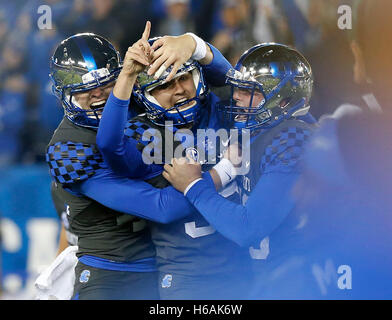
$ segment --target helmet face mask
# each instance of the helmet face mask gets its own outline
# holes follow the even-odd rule
[[[274,126],[283,120],[291,117],[306,114],[309,109],[309,102],[311,95],[313,79],[310,65],[302,55],[295,50],[281,44],[259,44],[246,51],[239,60],[234,69],[229,70],[226,76],[226,83],[231,86],[231,96],[230,105],[220,105],[220,115],[224,126],[251,129],[266,128]],[[239,90],[247,90],[249,94],[249,101],[239,101],[234,92]],[[262,94],[265,99],[256,98],[257,93]],[[256,100],[261,102],[254,104]]]
[[[189,60],[179,68],[175,76],[171,81],[172,81],[190,72],[193,81],[195,92],[195,96],[191,97],[172,106],[166,108],[160,104],[154,96],[154,91],[159,87],[163,87],[167,85],[165,81],[171,70],[171,66],[157,79],[147,74],[147,70],[140,73],[137,79],[134,91],[134,94],[137,101],[144,106],[148,118],[153,122],[158,125],[164,126],[166,121],[171,121],[173,125],[180,126],[195,123],[198,118],[205,99],[208,93],[201,67],[197,61]]]
[[[100,118],[105,104],[96,108],[91,108],[87,106],[82,107],[77,101],[75,97],[76,94],[87,92],[96,88],[103,87],[116,80],[121,68],[121,62],[119,54],[107,40],[94,34],[88,33],[78,34],[66,39],[60,43],[51,59],[50,67],[51,69],[50,77],[53,83],[52,89],[54,93],[61,101],[64,109],[65,115],[70,121],[80,126],[92,128],[98,128]]]

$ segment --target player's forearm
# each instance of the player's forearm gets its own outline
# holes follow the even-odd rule
[[[191,50],[192,54],[191,58],[198,61],[200,64],[205,65],[210,64],[212,61],[214,56],[212,51],[208,44],[202,39],[193,33],[187,33],[178,37],[182,42],[182,46],[185,47],[189,48]]]
[[[137,150],[136,145],[133,140],[127,139],[124,136],[124,130],[127,119],[129,100],[122,100],[116,97],[114,91],[109,97],[105,106],[98,130],[96,142],[98,147],[106,162],[112,169],[115,173],[129,177],[138,178],[149,173],[149,169],[142,159],[141,153]]]
[[[225,237],[235,242],[241,246],[245,246],[249,245],[249,221],[248,223],[246,208],[229,200],[224,198],[217,193],[212,185],[207,183],[204,179],[198,182],[187,192],[186,196],[193,205],[214,228]]]
[[[195,210],[183,194],[170,187],[159,189],[155,188],[144,181],[121,178],[106,172],[96,175],[81,183],[73,185],[73,190],[90,198],[113,210],[128,214],[134,215],[145,219],[160,223],[169,223],[186,216]]]
[[[127,119],[127,114],[129,102],[129,99],[122,99],[117,97],[113,90],[107,101],[105,106],[97,133],[97,144],[101,151],[113,152],[124,149],[124,142],[123,144],[124,133],[123,133]]]
[[[226,75],[227,73],[232,67],[228,60],[225,58],[219,50],[210,44],[207,44],[210,50],[213,58],[207,63],[203,63],[203,71],[205,74],[207,82],[211,85],[216,87],[225,85]]]
[[[214,228],[224,236],[242,246],[248,246],[270,234],[277,226],[279,226],[294,207],[294,201],[291,196],[292,187],[297,180],[298,174],[273,173],[264,177],[257,185],[245,206],[233,202],[220,196],[214,189],[214,187],[202,180],[198,182],[187,192],[186,196],[195,207]]]
[[[132,93],[133,87],[136,81],[137,75],[138,74],[132,75],[126,74],[125,72],[121,71],[116,81],[116,83],[113,89],[113,93],[116,98],[123,100],[129,100]]]
[[[222,182],[219,176],[219,175],[215,169],[211,169],[209,172],[212,179],[214,183],[215,188],[216,190],[220,190],[222,187]]]

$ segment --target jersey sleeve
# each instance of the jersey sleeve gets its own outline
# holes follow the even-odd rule
[[[210,64],[206,65],[201,65],[208,84],[212,86],[219,87],[225,85],[226,74],[232,67],[230,63],[222,54],[219,50],[212,45],[208,44],[212,51],[213,55],[213,59]]]
[[[84,195],[114,210],[127,214],[138,216],[142,218],[160,223],[168,223],[184,217],[194,211],[193,207],[187,199],[179,192],[170,186],[162,189],[155,188],[146,182],[139,180],[135,180],[117,176],[109,170],[104,169],[99,171],[88,179],[81,182],[68,185],[72,192]]]
[[[248,246],[270,234],[273,230],[279,226],[295,206],[294,198],[291,194],[300,174],[300,165],[304,148],[304,143],[310,135],[310,131],[291,126],[282,129],[272,139],[265,149],[260,159],[259,168],[261,176],[252,191],[245,205],[235,203],[220,196],[210,184],[202,180],[196,183],[188,192],[186,196],[195,207],[213,227],[226,237],[243,246]]]
[[[106,166],[95,144],[83,143],[79,142],[67,141],[65,142],[59,142],[48,146],[46,154],[46,161],[49,166],[49,172],[52,178],[57,182],[62,184],[73,183],[85,180],[94,175],[101,170],[106,167]]]
[[[144,162],[140,151],[139,142],[126,136],[124,132],[127,121],[129,100],[121,100],[115,97],[112,91],[105,106],[98,130],[97,135],[97,145],[105,161],[117,174],[132,178],[140,178],[145,177],[152,173],[153,168]]]
[[[143,161],[142,150],[145,145],[140,145],[142,141],[133,138],[133,135],[126,135],[125,132],[130,131],[131,127],[129,125],[133,126],[136,124],[127,122],[129,100],[123,100],[116,98],[112,92],[108,99],[101,118],[96,141],[106,163],[114,170],[116,174],[123,175],[132,178],[142,178],[154,174],[158,169],[156,166],[147,164]],[[225,84],[225,76],[231,65],[218,50],[210,45],[214,58],[210,64],[202,66],[206,77],[207,83],[214,86],[221,86]],[[143,135],[134,130],[131,132],[136,132],[137,136]]]
[[[297,173],[290,174],[278,172],[271,172],[260,179],[248,200],[245,206],[231,201],[222,197],[217,193],[212,185],[203,179],[196,183],[188,192],[186,196],[194,206],[214,228],[224,236],[242,246],[248,246],[270,234],[274,229],[278,227],[285,218],[294,207],[294,201],[291,195],[291,190],[298,177]]]
[[[180,218],[184,217],[194,211],[193,207],[183,195],[172,187],[168,187],[161,189],[155,188],[146,182],[117,175],[109,168],[103,159],[95,144],[68,142],[58,142],[49,146],[46,155],[46,160],[49,166],[49,171],[54,181],[61,184],[69,191],[78,196],[84,195],[96,201],[109,208],[126,214],[130,214],[161,223],[168,223]]]
[[[288,126],[281,129],[279,133],[274,136],[267,147],[263,150],[263,154],[260,160],[260,172],[264,175],[271,172],[275,172],[290,173],[299,169],[298,164],[302,161],[305,148],[305,145],[312,134],[311,130],[295,126]]]

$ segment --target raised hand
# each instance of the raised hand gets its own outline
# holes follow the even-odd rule
[[[147,21],[145,27],[144,31],[141,38],[130,47],[128,49],[123,61],[123,66],[121,71],[118,77],[115,85],[113,89],[113,95],[119,99],[126,100],[130,99],[131,93],[136,80],[139,73],[143,71],[146,67],[150,65],[151,60],[152,56],[152,50],[150,44],[148,43],[148,39],[150,35],[151,25],[150,21]]]
[[[166,82],[169,82],[174,76],[181,65],[191,58],[196,46],[195,42],[191,36],[185,34],[180,36],[165,36],[156,40],[151,47],[153,51],[153,62],[148,72],[149,75],[154,75],[155,78],[159,78],[164,71],[171,66],[173,67],[170,73],[166,78]]]
[[[148,41],[150,35],[151,27],[151,22],[147,20],[144,31],[141,38],[130,47],[128,49],[126,53],[124,58],[122,72],[130,76],[136,76],[148,66],[149,66],[152,61],[153,51]]]

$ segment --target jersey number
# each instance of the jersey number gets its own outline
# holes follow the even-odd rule
[[[212,234],[216,231],[213,227],[209,225],[202,227],[196,227],[196,223],[194,220],[193,222],[189,222],[185,223],[185,230],[186,234],[187,234],[193,238],[197,238],[205,236]]]

